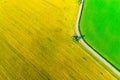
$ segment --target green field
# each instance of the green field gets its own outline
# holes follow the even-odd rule
[[[101,55],[109,61],[116,67],[120,70],[120,35],[119,37],[120,33],[120,1],[118,0],[86,0],[84,4],[83,12],[82,15],[80,25],[80,29],[82,34],[85,35],[84,40]]]

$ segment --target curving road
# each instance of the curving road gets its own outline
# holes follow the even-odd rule
[[[87,44],[82,37],[80,30],[80,26],[79,26],[81,18],[82,10],[83,10],[84,0],[81,0],[80,7],[78,14],[77,20],[76,23],[76,32],[80,42],[90,51],[99,59],[103,62],[104,62],[105,66],[106,65],[114,72],[119,76],[120,76],[120,72],[115,68],[101,56],[88,45]]]

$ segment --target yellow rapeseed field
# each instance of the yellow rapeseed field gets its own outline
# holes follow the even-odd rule
[[[91,57],[81,44],[75,41],[72,36],[76,35],[75,34],[75,25],[77,17],[79,6],[80,4],[78,0],[0,0],[0,80],[118,80],[110,73],[92,57]]]

